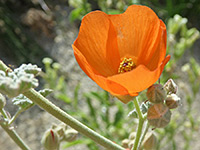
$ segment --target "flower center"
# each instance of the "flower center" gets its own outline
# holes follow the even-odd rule
[[[127,72],[132,70],[136,67],[135,63],[134,63],[132,58],[123,58],[122,63],[121,61],[120,65],[118,69],[118,73],[122,73]]]

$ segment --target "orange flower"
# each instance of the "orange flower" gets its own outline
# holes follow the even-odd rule
[[[74,54],[78,63],[84,72],[102,88],[118,98],[125,103],[129,102],[133,96],[137,96],[139,92],[144,90],[156,82],[159,78],[166,64],[169,60],[170,56],[165,57],[166,53],[166,29],[165,25],[149,7],[137,5],[133,5],[128,7],[126,11],[122,14],[114,15],[107,15],[106,13],[99,11],[94,11],[88,14],[83,18],[78,36],[77,38],[72,46],[74,50]]]

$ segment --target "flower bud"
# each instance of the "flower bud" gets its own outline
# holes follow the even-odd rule
[[[6,104],[6,100],[4,96],[0,93],[0,109],[2,109]]]
[[[178,89],[177,85],[175,83],[172,79],[170,79],[165,83],[164,88],[166,90],[167,94],[171,94],[172,93],[176,94]]]
[[[128,145],[130,141],[129,139],[124,139],[122,142],[122,147],[127,148],[128,148]]]
[[[53,63],[52,66],[55,70],[57,70],[61,68],[61,65],[58,63]]]
[[[173,109],[178,107],[180,102],[180,98],[175,94],[170,94],[172,95],[167,95],[167,97],[165,101],[166,104],[169,109]]]
[[[61,139],[63,139],[65,132],[67,129],[67,125],[63,123],[59,123],[61,124],[56,125],[58,124],[53,124],[51,128],[56,132],[57,132],[57,133]]]
[[[166,126],[170,121],[171,117],[171,113],[168,107],[161,103],[157,103],[159,104],[155,104],[148,109],[147,115],[147,119],[150,125],[151,125],[157,128],[162,128]]]
[[[135,140],[133,140],[129,142],[128,146],[131,150],[134,145],[135,141]]]
[[[54,61],[50,58],[47,57],[45,58],[41,61],[45,64],[49,65]]]
[[[77,131],[73,129],[67,129],[65,132],[65,136],[64,140],[69,141],[67,142],[71,142],[75,140],[78,134],[78,131]]]
[[[129,140],[131,140],[135,139],[136,135],[136,132],[131,132],[129,136]]]
[[[144,149],[145,150],[154,150],[157,142],[157,139],[154,133],[147,133],[143,142],[142,145]]]
[[[43,145],[45,150],[58,150],[60,145],[60,142],[58,134],[52,129],[50,129],[46,131],[42,138],[41,142]]]
[[[146,94],[149,101],[153,103],[158,103],[163,102],[166,97],[166,92],[161,84],[155,84],[150,87],[148,89]]]

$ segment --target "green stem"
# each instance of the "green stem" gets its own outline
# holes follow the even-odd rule
[[[8,126],[1,123],[0,124],[1,126],[13,140],[22,150],[30,150],[30,149],[23,141],[19,136],[14,129],[9,129],[9,127]]]
[[[140,109],[139,102],[138,104],[137,96],[135,100],[133,100],[135,107],[136,110],[138,114],[139,123],[137,129],[136,137],[135,140],[132,150],[138,150],[139,143],[141,138],[142,130],[145,118],[144,117]]]
[[[21,112],[23,112],[23,109],[19,108],[15,115],[10,119],[12,120],[9,120],[8,125],[10,125],[14,122]]]
[[[92,130],[65,112],[58,107],[56,106],[47,99],[40,94],[36,91],[34,89],[30,89],[30,90],[24,93],[24,95],[46,111],[48,112],[61,121],[65,123],[73,128],[84,135],[92,139],[92,140],[108,149],[121,150],[125,150],[125,149],[111,141]]]
[[[149,128],[149,123],[147,121],[146,126],[143,133],[141,137],[141,139],[138,147],[140,148],[140,146],[144,139],[147,132]]]
[[[0,125],[7,133],[18,146],[23,150],[30,150],[30,149],[23,141],[19,136],[14,129],[11,129],[9,125],[3,122],[1,123],[0,124]],[[5,119],[9,119],[7,114],[6,113],[4,109],[3,110],[2,108],[1,113],[4,117]]]
[[[0,108],[0,112],[4,118],[9,119],[8,115],[7,114],[3,108],[1,110]]]
[[[13,71],[8,67],[0,60],[0,70],[4,70],[2,71],[7,72],[8,70],[11,71]]]

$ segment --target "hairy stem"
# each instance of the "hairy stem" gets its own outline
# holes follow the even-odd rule
[[[22,111],[23,113],[23,109],[20,108],[20,110],[19,108],[15,115],[10,119],[12,120],[9,120],[8,125],[11,125],[17,118],[20,114]]]
[[[31,89],[23,94],[31,100],[40,107],[51,114],[58,119],[63,122],[70,126],[79,132],[88,137],[92,139],[92,140],[108,149],[120,150],[124,150],[125,149],[118,145],[104,137],[99,134],[86,126],[68,114],[52,103],[47,99],[44,97],[39,93],[33,89]]]
[[[138,114],[139,124],[138,124],[136,136],[134,144],[132,148],[132,150],[138,150],[138,148],[141,138],[143,126],[145,119],[145,118],[142,113],[140,109],[139,102],[138,104],[137,96],[135,100],[133,100],[135,107],[136,110]]]
[[[143,133],[141,137],[141,139],[138,146],[140,149],[141,144],[143,141],[145,137],[147,132],[148,132],[149,127],[149,123],[147,122]]]
[[[30,149],[19,136],[16,131],[7,124],[5,122],[1,122],[0,125],[7,133],[16,144],[23,150],[30,150]],[[2,109],[1,112],[5,119],[9,119],[9,118],[4,109]]]

